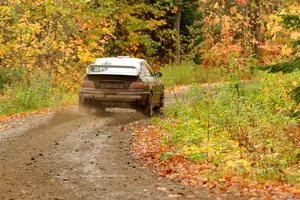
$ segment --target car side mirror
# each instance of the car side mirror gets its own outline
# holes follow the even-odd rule
[[[156,78],[162,77],[164,75],[160,72],[155,72],[155,74],[154,74]]]

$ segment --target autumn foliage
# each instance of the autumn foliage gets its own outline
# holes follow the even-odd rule
[[[296,84],[294,80],[299,80],[299,72],[290,74],[288,76],[275,74],[263,74],[264,80],[260,82],[246,83],[241,82],[233,77],[227,85],[196,86],[189,88],[188,92],[182,91],[175,91],[174,98],[178,98],[174,104],[166,110],[166,117],[162,119],[156,118],[152,119],[152,123],[145,128],[145,124],[137,124],[135,128],[134,141],[132,150],[137,159],[144,165],[153,169],[161,176],[173,179],[187,185],[208,188],[214,192],[230,195],[230,193],[238,194],[242,196],[272,199],[298,198],[300,194],[299,186],[300,176],[299,166],[300,158],[299,144],[300,125],[296,118],[290,113],[299,110],[299,104],[295,103],[289,94],[291,84]],[[187,94],[179,95],[183,92]]]
[[[87,66],[98,57],[104,57],[124,55],[145,58],[151,62],[156,70],[161,69],[164,73],[163,79],[167,87],[179,85],[193,85],[187,94],[182,94],[183,98],[176,98],[176,103],[168,108],[165,119],[154,118],[152,124],[146,129],[142,126],[136,128],[133,150],[136,157],[147,166],[153,167],[160,175],[179,180],[184,184],[204,187],[221,192],[236,191],[241,195],[270,198],[293,198],[299,196],[300,152],[299,136],[300,96],[300,48],[300,6],[298,0],[135,0],[1,0],[0,5],[0,116],[72,104],[77,101],[81,78],[84,74]],[[204,82],[223,82],[215,85],[198,86]]]
[[[133,3],[126,1],[118,1],[108,0],[99,2],[97,1],[73,1],[69,0],[65,1],[44,0],[32,1],[25,0],[15,1],[6,0],[0,3],[0,61],[1,69],[7,68],[24,70],[26,75],[30,77],[34,73],[38,70],[46,71],[57,84],[69,89],[77,89],[74,85],[78,84],[87,65],[92,62],[98,57],[108,56],[127,55],[139,57],[148,57],[152,60],[160,60],[160,56],[170,60],[171,52],[167,47],[171,47],[173,31],[172,33],[172,26],[168,20],[168,15],[171,16],[175,9],[172,3],[164,3],[157,1],[153,6],[142,1]]]
[[[62,105],[71,98],[74,103],[73,94],[77,93],[87,66],[99,57],[110,56],[129,55],[134,57],[149,58],[150,61],[165,62],[172,59],[173,34],[172,16],[176,8],[172,2],[156,1],[152,3],[145,1],[123,1],[107,0],[103,1],[43,0],[34,1],[28,0],[15,1],[11,0],[0,1],[0,100],[1,104],[0,115],[10,114],[26,110],[32,110],[57,104]],[[44,88],[36,88],[35,80],[46,83]],[[52,102],[45,102],[40,105],[29,105],[48,100]],[[26,88],[38,89],[30,94]],[[19,94],[17,98],[11,96],[14,92]],[[47,94],[38,97],[42,93]]]

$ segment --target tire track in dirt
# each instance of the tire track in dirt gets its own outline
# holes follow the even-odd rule
[[[81,116],[74,107],[65,111],[56,113],[51,117],[44,120],[31,119],[34,128],[14,135],[15,129],[24,130],[21,126],[28,126],[29,122],[19,126],[0,133],[0,199],[6,200],[10,199],[50,199],[54,200],[65,199],[102,199],[122,200],[143,199],[217,199],[206,190],[201,190],[185,187],[161,178],[139,167],[131,157],[129,152],[131,137],[130,123],[148,119],[143,115],[133,111],[116,109],[112,112],[90,116]],[[172,95],[167,95],[167,106],[172,100]],[[42,118],[47,116],[40,115],[36,118]]]

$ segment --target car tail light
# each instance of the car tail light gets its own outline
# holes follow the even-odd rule
[[[133,82],[131,83],[129,88],[132,89],[144,89],[145,87],[144,83],[140,82]]]
[[[94,88],[95,86],[94,82],[90,81],[83,81],[82,86],[84,88]]]

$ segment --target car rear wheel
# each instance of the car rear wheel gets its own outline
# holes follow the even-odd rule
[[[149,96],[147,104],[145,108],[145,114],[150,117],[152,117],[154,113],[153,109],[152,96]]]
[[[106,109],[105,111],[105,107],[101,106],[96,106],[94,107],[97,113],[101,114],[105,113]]]
[[[164,112],[164,103],[165,97],[164,93],[161,95],[160,104],[159,114],[163,114]]]
[[[86,114],[84,115],[89,114],[91,113],[91,109],[92,109],[90,105],[83,101],[81,97],[79,97],[79,102],[78,107],[79,105],[79,110],[80,114]]]

